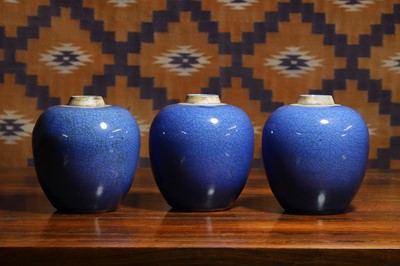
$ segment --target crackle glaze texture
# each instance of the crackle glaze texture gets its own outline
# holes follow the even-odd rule
[[[175,209],[196,211],[219,210],[231,207],[241,192],[246,182],[252,160],[254,144],[254,135],[252,123],[244,112],[236,107],[227,104],[206,106],[187,104],[175,104],[162,109],[155,118],[150,129],[150,156],[153,173],[158,186],[167,203]]]
[[[265,167],[271,189],[282,207],[290,212],[313,213],[336,213],[346,211],[351,201],[356,194],[362,182],[365,172],[368,157],[369,141],[368,129],[362,117],[355,111],[347,107],[341,106],[317,107],[288,105],[280,108],[273,112],[266,124],[263,131],[262,148]]]
[[[139,127],[130,113],[125,109],[115,106],[109,106],[97,108],[91,108],[60,106],[54,106],[45,111],[38,120],[33,131],[33,152],[36,171],[43,190],[55,208],[63,212],[78,212],[85,213],[115,210],[125,195],[131,187],[138,160],[140,141]]]

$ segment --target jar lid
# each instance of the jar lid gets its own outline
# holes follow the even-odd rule
[[[221,102],[219,96],[220,95],[212,94],[187,94],[186,98],[184,103],[195,104],[220,104]]]
[[[292,105],[303,106],[340,106],[337,104],[335,104],[334,100],[332,96],[333,95],[315,95],[310,94],[306,95],[300,95],[296,103]]]
[[[80,95],[78,96],[71,96],[67,104],[67,106],[82,107],[102,107],[106,106],[104,101],[102,97],[101,96],[89,95]]]
[[[226,105],[225,103],[221,103],[219,96],[220,95],[212,94],[187,94],[184,102],[178,103],[181,105],[199,106],[206,107],[210,107],[217,106]]]

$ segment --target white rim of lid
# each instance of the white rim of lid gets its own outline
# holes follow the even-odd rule
[[[186,97],[185,101],[182,103],[180,104],[199,105],[207,106],[222,105],[226,105],[222,103],[221,102],[219,96],[220,95],[212,94],[187,94]]]
[[[83,107],[102,107],[106,106],[106,105],[102,96],[90,95],[78,95],[74,96],[71,96],[66,106]]]
[[[332,95],[317,95],[310,94],[306,95],[300,95],[298,98],[297,102],[292,105],[303,106],[338,106],[340,105],[335,103],[333,98]]]

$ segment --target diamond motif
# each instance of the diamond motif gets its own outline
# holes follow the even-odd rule
[[[29,137],[33,129],[34,125],[30,119],[23,119],[24,115],[16,115],[17,111],[11,110],[3,110],[5,113],[0,115],[0,140],[2,140],[4,144],[8,144],[9,145],[18,143],[17,141],[22,139],[22,137]]]
[[[262,133],[262,126],[258,125],[255,125],[254,121],[253,124],[252,122],[253,126],[254,134],[259,135],[263,134]]]
[[[146,123],[146,120],[142,120],[137,117],[136,116],[136,120],[139,126],[140,134],[142,136],[147,135],[145,134],[149,133],[150,125],[149,123]]]
[[[192,73],[197,72],[199,68],[203,68],[205,64],[211,63],[207,60],[211,57],[209,56],[204,56],[204,53],[198,53],[196,49],[192,49],[191,46],[178,46],[178,49],[172,49],[168,51],[170,53],[164,53],[163,56],[155,56],[156,60],[153,64],[161,64],[163,68],[167,68],[173,72],[178,72],[178,76],[191,76]]]
[[[264,64],[267,66],[272,66],[272,69],[276,70],[280,70],[279,73],[283,74],[287,77],[293,78],[302,76],[301,75],[314,70],[316,67],[321,66],[320,61],[321,63],[322,59],[315,59],[315,56],[306,55],[310,52],[301,51],[299,47],[287,47],[286,51],[280,52],[280,55],[274,55],[272,59],[266,59],[267,63]]]
[[[389,60],[381,60],[383,61],[383,65],[381,66],[389,68],[392,71],[396,72],[396,74],[399,74],[400,72],[400,53],[396,53],[396,55],[395,56],[391,56]]]
[[[137,3],[137,0],[108,0],[108,3],[114,4],[114,7],[127,7],[131,4],[133,3]]]
[[[376,127],[372,127],[372,124],[367,124],[368,130],[370,136],[376,136],[377,134],[377,129]]]
[[[81,48],[68,43],[63,43],[58,46],[52,48],[55,50],[48,50],[46,54],[41,54],[40,61],[46,62],[46,65],[51,67],[56,70],[61,74],[69,74],[73,73],[73,70],[77,70],[79,66],[84,66],[88,62],[92,62],[91,58],[90,60],[91,55],[85,54],[85,51],[82,51]]]
[[[251,4],[256,3],[259,1],[257,0],[218,0],[218,2],[223,3],[224,3],[224,5],[229,7],[234,10],[243,10],[247,7],[253,5]]]
[[[345,11],[350,12],[357,12],[366,7],[367,5],[372,4],[375,2],[372,0],[333,0],[333,4],[334,3],[345,9]]]

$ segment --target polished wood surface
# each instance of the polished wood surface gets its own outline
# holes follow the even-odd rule
[[[57,213],[47,200],[40,187],[33,169],[4,170],[0,171],[0,265],[36,264],[41,265],[100,265],[146,264],[165,265],[188,265],[192,264],[207,265],[278,265],[290,264],[307,265],[400,265],[400,172],[390,171],[369,171],[360,190],[347,213],[334,215],[295,215],[285,213],[272,195],[263,170],[253,170],[245,187],[234,208],[220,212],[174,212],[164,201],[155,184],[150,170],[139,169],[130,192],[119,209],[114,212],[94,214],[67,214]]]

